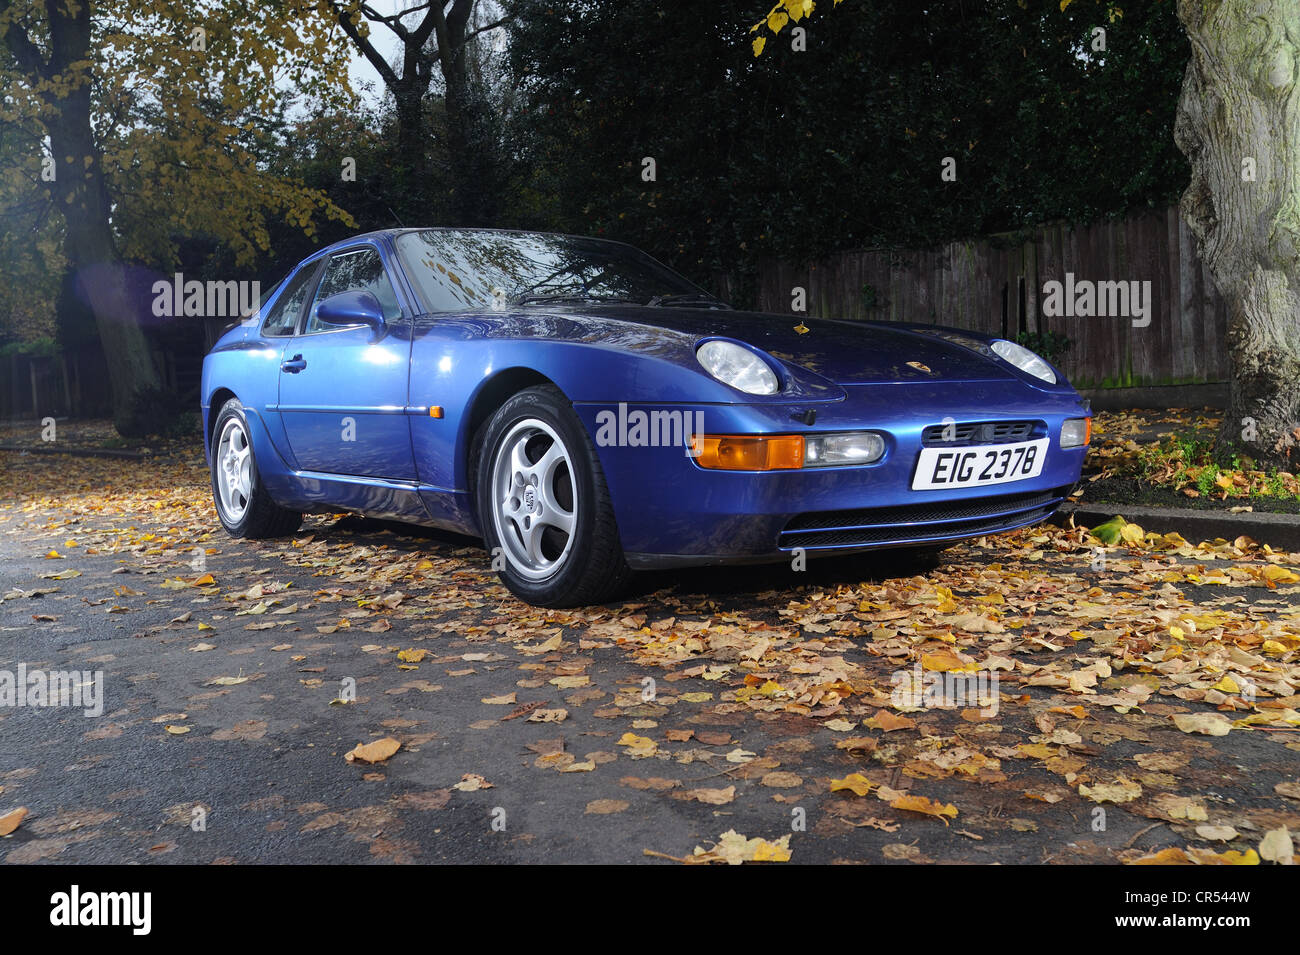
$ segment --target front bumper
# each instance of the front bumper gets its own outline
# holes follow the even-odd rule
[[[633,406],[620,413],[670,411],[710,434],[768,434],[874,430],[885,436],[886,454],[872,465],[757,472],[707,470],[698,466],[681,443],[596,442],[611,495],[625,555],[635,568],[782,561],[799,550],[808,555],[851,553],[898,546],[939,545],[1036,524],[1051,515],[1078,481],[1087,449],[1059,447],[1063,420],[1089,414],[1073,390],[1046,390],[1006,381],[848,386],[839,401],[708,406]],[[1050,442],[1042,472],[1035,478],[971,489],[915,490],[910,489],[925,428],[946,423],[1029,421]],[[574,406],[593,436],[600,436],[599,420],[609,422],[610,403],[585,403]],[[814,425],[804,423],[808,410],[817,412]]]

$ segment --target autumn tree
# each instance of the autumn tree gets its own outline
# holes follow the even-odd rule
[[[93,313],[112,383],[115,425],[125,435],[151,430],[170,410],[137,309],[128,296],[126,264],[143,261],[166,268],[178,236],[200,230],[231,246],[245,263],[266,245],[266,218],[280,217],[311,231],[315,216],[343,214],[317,194],[264,173],[248,146],[259,121],[281,105],[288,89],[303,97],[337,97],[346,91],[346,60],[330,37],[336,24],[317,0],[282,0],[253,4],[237,0],[143,0],[128,7],[91,0],[0,0],[0,68],[7,95],[0,107],[0,120],[34,126],[45,143],[48,172],[41,180],[62,222],[62,253]]]
[[[1182,199],[1182,213],[1200,242],[1202,257],[1229,309],[1227,340],[1232,372],[1230,405],[1219,437],[1224,445],[1243,446],[1257,459],[1293,472],[1300,468],[1300,105],[1297,60],[1300,56],[1300,3],[1290,0],[1262,3],[1251,0],[1180,0],[1177,10],[1193,46],[1178,111],[1177,141],[1192,163],[1192,179]]]
[[[325,220],[312,236],[282,220],[269,223],[270,252],[261,258],[264,282],[273,282],[322,245],[337,241],[359,232],[392,227],[412,220],[414,202],[404,182],[392,173],[401,159],[393,136],[386,134],[385,122],[392,116],[372,107],[355,107],[288,118],[282,125],[263,132],[254,149],[270,175],[285,181],[299,181],[349,213],[349,221]]]

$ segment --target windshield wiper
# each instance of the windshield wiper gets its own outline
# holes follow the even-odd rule
[[[730,305],[709,295],[697,293],[676,293],[678,294],[658,295],[654,296],[645,304],[649,307],[666,306],[681,307],[702,307],[726,309],[731,309]]]
[[[550,304],[599,303],[633,304],[632,300],[627,298],[599,296],[579,293],[529,293],[509,300],[509,304],[513,306],[544,303]]]

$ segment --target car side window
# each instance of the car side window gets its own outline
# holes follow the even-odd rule
[[[310,281],[316,270],[316,264],[312,263],[301,268],[289,281],[268,313],[264,323],[262,333],[266,336],[288,336],[294,333],[305,299],[310,287]]]
[[[339,253],[330,259],[315,295],[306,325],[306,334],[329,330],[339,327],[320,319],[318,315],[320,303],[334,294],[351,291],[369,291],[380,302],[386,322],[400,318],[402,313],[392,284],[385,270],[379,252],[371,247]]]

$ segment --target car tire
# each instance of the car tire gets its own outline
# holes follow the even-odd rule
[[[242,404],[232,397],[221,407],[212,430],[211,455],[211,482],[213,497],[219,519],[227,532],[236,537],[254,539],[278,537],[293,533],[301,526],[302,514],[275,504],[265,489],[259,474],[247,419]]]
[[[569,607],[605,602],[621,592],[631,574],[624,558],[610,496],[592,440],[562,392],[551,386],[534,386],[511,396],[477,433],[469,460],[480,527],[494,566],[506,587],[521,600],[542,607]]]

